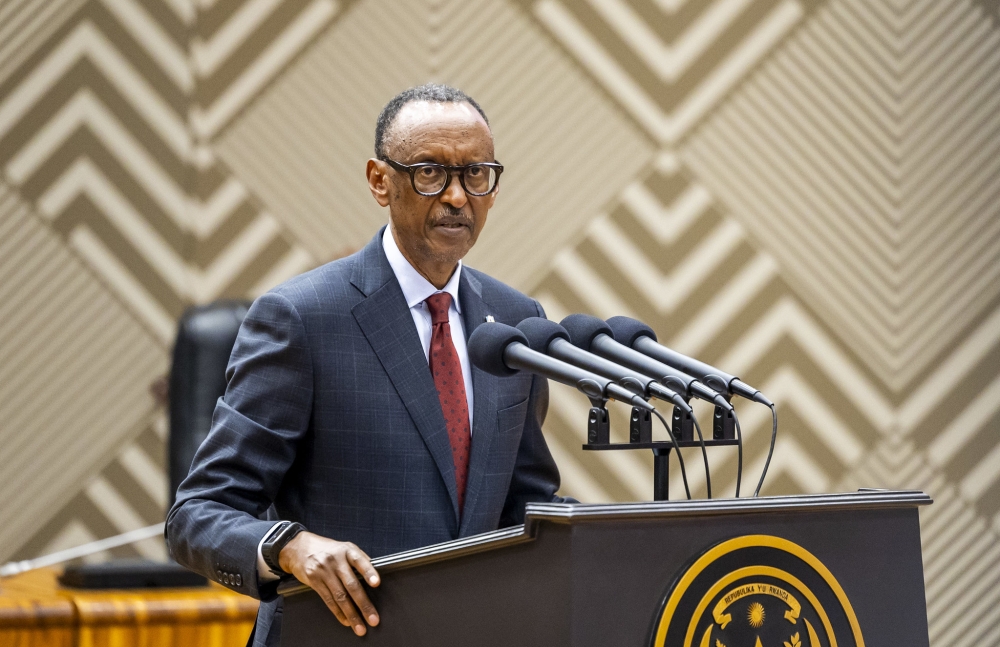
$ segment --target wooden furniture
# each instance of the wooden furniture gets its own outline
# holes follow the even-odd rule
[[[243,647],[250,633],[256,616],[257,601],[234,593],[216,584],[201,588],[122,590],[80,590],[60,587],[56,580],[57,570],[40,569],[0,580],[0,645],[22,647]]]
[[[45,569],[30,572],[0,580],[0,645],[23,647],[73,647],[75,643],[75,607],[69,599],[56,594],[56,571]]]
[[[363,639],[366,646],[403,645],[417,647],[538,645],[584,647],[630,646],[675,647],[895,647],[928,647],[928,637],[917,507],[932,502],[921,492],[864,491],[846,494],[614,504],[528,504],[524,525],[373,560],[383,584],[370,592],[382,619]],[[317,594],[293,581],[278,588],[284,595],[281,646],[314,647],[356,646],[359,639],[337,622]]]

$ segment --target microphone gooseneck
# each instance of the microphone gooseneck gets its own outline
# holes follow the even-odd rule
[[[601,376],[532,350],[525,335],[516,328],[495,322],[479,325],[469,338],[468,348],[470,359],[475,366],[491,374],[503,377],[511,376],[522,370],[539,375],[576,388],[593,400],[615,399],[646,410],[653,410],[652,406],[627,389]]]
[[[583,314],[575,314],[565,317],[561,323],[568,333],[572,344],[579,348],[622,364],[648,376],[656,376],[656,380],[671,389],[685,394],[689,397],[696,397],[713,403],[728,411],[732,411],[732,405],[722,396],[699,382],[694,378],[669,366],[656,361],[618,342],[608,324],[596,317]],[[699,437],[706,473],[706,488],[711,499],[711,480],[706,447],[701,429],[695,417],[691,416]]]
[[[691,495],[679,442],[667,421],[646,399],[656,397],[672,403],[681,411],[692,413],[688,398],[695,397],[708,401],[733,414],[738,450],[736,497],[741,495],[743,455],[742,429],[727,396],[738,395],[770,407],[773,421],[770,447],[754,496],[758,496],[773,456],[777,427],[777,408],[761,393],[735,377],[659,345],[654,331],[640,321],[617,316],[605,322],[589,315],[576,314],[565,318],[560,324],[538,317],[525,318],[516,328],[495,322],[479,325],[468,340],[469,358],[475,366],[494,375],[509,376],[525,371],[571,386],[588,396],[595,407],[602,408],[606,399],[615,399],[656,415],[663,425],[677,454],[687,497]],[[708,499],[713,497],[706,441],[699,422],[692,416],[704,464]]]
[[[522,320],[516,328],[524,334],[531,349],[548,355],[607,378],[645,398],[655,397],[671,402],[686,412],[691,413],[690,405],[678,393],[657,383],[650,377],[577,347],[570,342],[568,332],[559,324],[540,317],[533,317]]]
[[[566,317],[560,323],[568,332],[571,342],[577,347],[618,363],[653,378],[664,386],[681,394],[686,397],[694,397],[710,402],[728,411],[732,411],[732,405],[720,394],[700,382],[690,375],[618,342],[608,324],[596,317],[583,314],[574,314]]]
[[[774,403],[759,390],[747,384],[735,376],[693,358],[684,355],[658,343],[655,332],[647,325],[635,319],[622,316],[617,316],[608,319],[606,323],[613,332],[616,340],[629,347],[663,363],[696,377],[711,388],[728,396],[736,395],[769,407],[772,412],[772,436],[767,459],[758,485],[753,496],[758,495],[773,452],[777,428],[777,415]],[[738,467],[736,496],[739,497],[743,460],[742,432],[733,410],[738,442]]]
[[[712,389],[728,396],[736,395],[768,406],[772,403],[758,390],[743,382],[739,378],[700,361],[682,354],[658,343],[656,334],[647,324],[629,317],[617,316],[608,319],[606,324],[611,329],[616,340],[624,345],[667,365],[695,377]]]

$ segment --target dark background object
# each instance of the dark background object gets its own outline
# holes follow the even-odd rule
[[[207,579],[173,562],[162,563],[145,560],[117,560],[105,563],[73,565],[67,566],[58,579],[62,586],[85,589],[190,587],[207,586]]]
[[[226,368],[241,324],[251,304],[247,301],[221,300],[213,303],[188,309],[180,320],[173,355],[169,386],[169,410],[170,430],[168,448],[169,475],[170,479],[169,504],[173,504],[178,486],[188,473],[194,454],[209,432],[216,401],[224,394],[226,386]]]
[[[173,355],[168,391],[170,428],[168,444],[169,502],[173,504],[178,486],[187,475],[195,453],[208,434],[217,400],[224,395],[226,387],[226,369],[240,327],[251,304],[247,301],[221,300],[213,303],[188,309],[180,320]],[[105,563],[67,566],[59,581],[64,586],[88,589],[119,589],[207,586],[207,579],[173,562],[156,562],[148,560],[113,560]]]

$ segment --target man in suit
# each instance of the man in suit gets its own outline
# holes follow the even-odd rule
[[[465,340],[488,319],[515,325],[524,318],[544,315],[538,302],[460,262],[479,237],[498,192],[501,167],[495,160],[492,134],[482,109],[468,96],[448,86],[428,85],[403,92],[384,107],[376,129],[376,157],[367,162],[368,185],[376,201],[390,211],[390,221],[362,251],[287,281],[256,300],[246,317],[229,362],[227,392],[217,405],[210,434],[198,452],[167,519],[166,537],[175,560],[237,591],[263,600],[252,640],[254,645],[276,645],[280,635],[280,604],[275,592],[278,576],[289,573],[318,592],[341,623],[362,635],[380,620],[362,585],[378,586],[380,580],[369,558],[522,523],[527,501],[555,501],[560,477],[540,430],[549,399],[546,380],[526,373],[500,379],[470,365]]]

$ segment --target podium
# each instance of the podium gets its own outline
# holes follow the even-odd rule
[[[283,584],[282,646],[309,647],[323,645],[491,646],[846,647],[928,646],[928,634],[917,507],[932,503],[921,491],[862,491],[844,494],[613,504],[528,504],[523,525],[375,559],[383,584],[369,592],[383,621],[360,639],[338,622],[315,593],[298,583]]]

